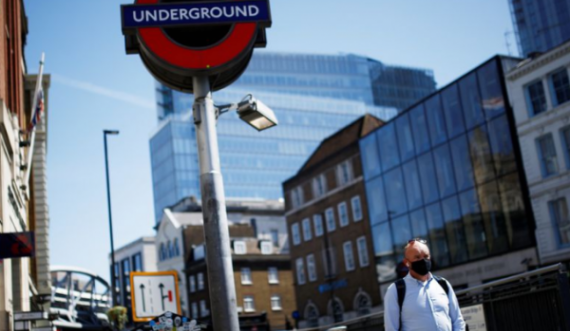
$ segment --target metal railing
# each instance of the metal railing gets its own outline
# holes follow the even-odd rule
[[[557,264],[461,290],[455,291],[461,308],[477,305],[483,305],[487,331],[526,331],[547,330],[570,331],[570,290],[567,273],[562,264]],[[346,330],[357,331],[384,330],[384,313],[381,311],[338,323],[312,328],[300,329],[299,331],[312,331],[346,327]]]

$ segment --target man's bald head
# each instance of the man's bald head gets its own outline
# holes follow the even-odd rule
[[[404,253],[404,257],[409,263],[426,258],[429,259],[430,257],[430,252],[429,247],[425,244],[421,242],[417,241],[412,241],[405,246]]]

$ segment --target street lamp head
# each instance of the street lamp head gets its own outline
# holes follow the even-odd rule
[[[247,96],[250,98],[239,103],[237,108],[237,112],[240,118],[241,119],[259,131],[261,131],[277,125],[278,121],[273,111],[267,106],[260,101],[254,98],[250,95]]]
[[[104,134],[107,135],[107,134],[114,135],[118,135],[119,133],[119,131],[117,130],[104,130]]]

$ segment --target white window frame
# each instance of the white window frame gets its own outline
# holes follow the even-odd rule
[[[200,317],[206,317],[210,315],[210,313],[209,309],[207,309],[206,301],[204,300],[200,300]]]
[[[300,207],[304,202],[304,198],[303,191],[301,186],[296,186],[298,187],[293,188],[291,192],[292,200],[293,204],[292,202],[293,208],[295,208]]]
[[[345,263],[345,270],[348,272],[355,270],[355,263],[353,250],[351,241],[346,241],[348,242],[343,243],[343,252]]]
[[[297,258],[296,263],[296,267],[297,283],[298,285],[302,285],[306,283],[306,278],[304,268],[304,261],[302,257],[301,258]]]
[[[245,295],[243,299],[244,305],[244,311],[247,312],[255,312],[255,304],[253,295]],[[248,303],[252,304],[251,305],[251,307],[248,307]]]
[[[360,267],[365,267],[369,266],[370,262],[368,251],[367,241],[365,236],[360,236],[362,237],[357,238],[357,248],[359,259],[359,263]]]
[[[198,273],[197,276],[197,289],[198,291],[206,289],[205,288],[204,273]]]
[[[192,276],[189,276],[189,279],[190,293],[195,293],[196,291],[196,279],[194,275],[190,275]]]
[[[322,216],[321,214],[316,214],[314,215],[313,216],[313,221],[315,229],[315,236],[318,237],[322,236],[324,233],[324,228]]]
[[[271,297],[271,307],[272,311],[281,311],[282,309],[281,298],[282,297],[276,294],[273,294]],[[277,304],[274,304],[275,303]]]
[[[338,186],[342,186],[347,184],[352,181],[353,178],[352,165],[349,159],[337,165],[336,170],[338,185]],[[343,166],[346,165],[347,173],[347,177],[349,178],[344,179]]]
[[[325,210],[325,222],[327,230],[327,232],[332,232],[336,230],[336,223],[334,213],[334,209],[331,207],[330,207]]]
[[[252,278],[251,269],[249,268],[241,268],[240,272],[241,284],[244,285],[252,285]]]
[[[279,284],[279,275],[278,268],[276,267],[269,267],[268,270],[268,280],[269,284]]]
[[[243,255],[247,254],[247,250],[246,243],[243,241],[234,241],[234,254],[239,255]]]
[[[313,194],[315,198],[318,198],[326,194],[327,190],[327,185],[326,178],[324,174],[320,174],[314,178],[312,182]]]
[[[273,253],[273,243],[269,241],[261,241],[260,245],[261,247],[261,251],[262,255],[269,255]]]
[[[293,245],[299,245],[301,242],[300,232],[299,225],[298,223],[293,223],[291,226],[292,239]]]
[[[348,213],[348,209],[347,205],[345,201],[342,202],[337,205],[337,209],[339,216],[339,223],[341,227],[345,227],[349,225],[350,223],[349,215]],[[342,211],[343,207],[344,209],[344,214]],[[343,215],[345,216],[343,222]]]
[[[358,195],[351,198],[351,204],[353,217],[353,221],[356,222],[360,221],[363,219],[362,206],[360,196],[359,197]],[[360,211],[359,215],[356,214],[356,210],[358,210]],[[357,207],[359,208],[355,208],[355,205],[359,206]]]
[[[308,241],[312,239],[312,235],[310,219],[309,218],[305,218],[302,222],[303,236],[304,241]]]
[[[307,268],[309,281],[312,282],[316,281],[318,277],[317,278],[315,259],[314,254],[310,254],[306,256],[307,264]]]

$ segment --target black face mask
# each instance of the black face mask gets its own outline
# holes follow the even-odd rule
[[[429,273],[431,269],[431,260],[427,259],[423,259],[411,263],[411,269],[418,274],[422,276],[423,276]]]

